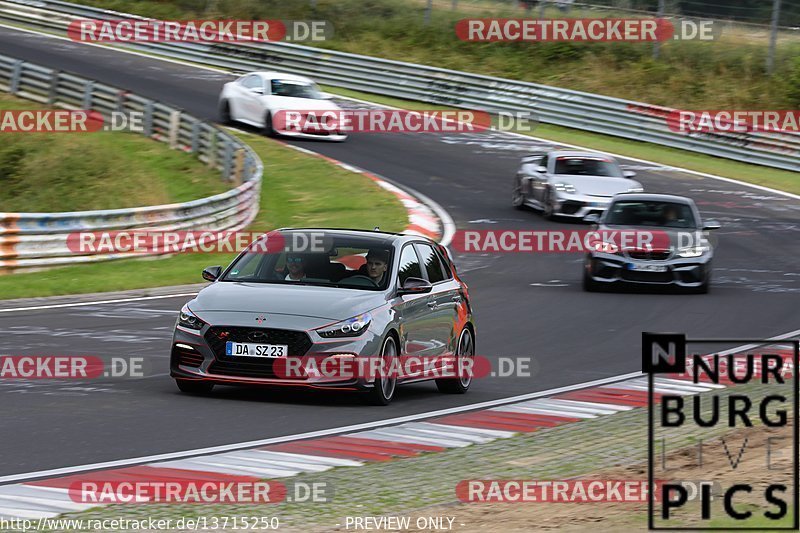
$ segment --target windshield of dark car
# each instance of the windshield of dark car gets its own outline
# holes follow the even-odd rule
[[[234,262],[221,281],[323,286],[367,290],[383,290],[387,288],[391,273],[392,248],[379,240],[371,240],[326,235],[323,247],[293,248],[291,244],[294,240],[291,233],[285,237],[286,246],[274,252],[268,247],[259,247],[257,241]],[[386,271],[377,281],[370,277],[366,264],[368,253],[372,262],[386,260]]]
[[[615,162],[604,159],[596,158],[574,157],[557,157],[555,164],[555,174],[572,175],[580,175],[610,177],[623,177],[621,169]]]
[[[271,91],[273,95],[298,98],[321,99],[323,95],[314,84],[299,81],[283,80],[272,80],[271,85]]]
[[[648,226],[682,228],[696,228],[696,221],[692,209],[688,204],[659,201],[618,201],[613,203],[606,214],[604,222],[607,225],[634,226]]]

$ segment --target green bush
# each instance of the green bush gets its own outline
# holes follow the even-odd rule
[[[788,107],[795,109],[800,108],[800,56],[793,57],[793,59],[789,68],[781,81],[786,87],[786,95]]]

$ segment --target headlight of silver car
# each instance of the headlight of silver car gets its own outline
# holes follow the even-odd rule
[[[603,241],[599,241],[592,244],[595,251],[604,253],[615,254],[619,254],[619,247],[615,243]]]
[[[677,256],[683,258],[692,258],[699,257],[703,255],[711,249],[707,246],[701,246],[697,246],[681,248],[677,250]]]
[[[554,189],[559,192],[576,193],[577,191],[573,184],[558,182],[553,185]]]
[[[178,320],[178,325],[187,329],[199,331],[206,324],[200,319],[189,309],[187,304],[182,307]]]
[[[362,335],[367,331],[372,318],[369,313],[365,313],[326,327],[316,330],[319,335],[324,338],[333,338],[356,337]]]

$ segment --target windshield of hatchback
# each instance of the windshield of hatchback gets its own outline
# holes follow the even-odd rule
[[[258,240],[235,261],[221,280],[223,281],[323,286],[367,290],[382,290],[387,288],[391,273],[392,247],[382,239],[324,235],[321,239],[315,240],[314,234],[282,233],[283,244],[278,251],[269,245],[261,247]]]

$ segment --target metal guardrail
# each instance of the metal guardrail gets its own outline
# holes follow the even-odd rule
[[[143,120],[142,134],[153,139],[169,143],[171,147],[193,154],[209,166],[221,170],[222,178],[239,186],[220,194],[184,203],[134,208],[55,213],[0,213],[0,270],[7,270],[91,262],[128,257],[132,255],[104,253],[81,255],[70,249],[67,243],[69,233],[84,231],[143,230],[238,230],[248,225],[258,212],[263,166],[259,158],[247,145],[228,133],[172,107],[87,79],[43,67],[6,56],[0,56],[0,90],[51,106],[100,112],[106,120],[114,111],[129,116],[133,112],[141,113]]]
[[[125,43],[127,48],[239,72],[269,69],[278,69],[310,76],[324,84],[406,99],[493,112],[532,112],[542,122],[743,161],[749,163],[800,172],[800,133],[702,133],[682,134],[668,129],[666,118],[673,109],[610,97],[517,81],[286,43]],[[64,35],[69,23],[76,19],[94,19],[147,18],[55,0],[0,0],[0,20],[45,30]]]

